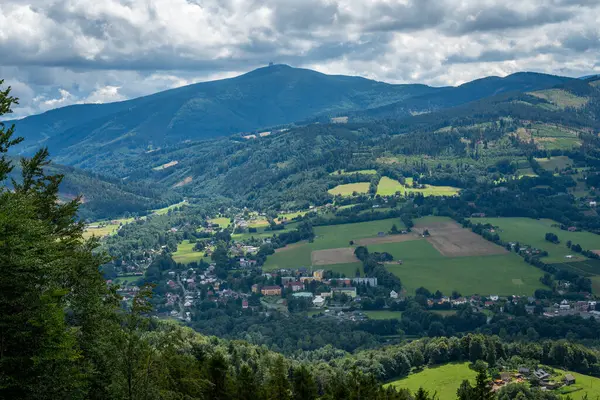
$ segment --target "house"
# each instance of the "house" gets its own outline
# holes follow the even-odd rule
[[[501,372],[500,375],[500,377],[502,381],[507,383],[511,381],[511,374],[508,372]]]
[[[324,306],[325,302],[325,300],[324,298],[320,296],[316,296],[313,300],[313,306],[320,308]]]
[[[521,367],[518,370],[519,374],[525,375],[529,375],[530,374],[530,370],[529,368]]]
[[[483,218],[487,215],[484,213],[473,213],[472,212],[471,217],[478,218]]]
[[[287,287],[293,291],[293,292],[297,292],[303,290],[304,288],[304,283],[296,281],[297,282],[291,282],[287,284]]]
[[[467,303],[467,299],[463,297],[462,297],[455,299],[451,300],[451,304],[456,306],[465,304]]]
[[[286,277],[281,277],[281,282],[283,285],[287,285],[288,283],[293,282],[297,279],[296,278],[291,276],[284,276]]]
[[[242,302],[242,307],[243,309],[247,309],[249,306],[249,304],[247,300],[245,298]]]
[[[332,296],[332,292],[322,292],[320,295],[320,297],[326,298],[330,298]]]
[[[314,278],[312,277],[300,277],[300,282],[307,283],[309,283],[317,279]]]
[[[266,286],[261,289],[261,294],[265,296],[280,296],[282,292],[282,290],[280,286]]]
[[[398,299],[399,296],[397,292],[393,290],[390,293],[390,298],[394,299]]]
[[[546,372],[546,371],[542,369],[538,369],[533,372],[533,375],[540,380],[544,380],[550,377],[550,374]]]
[[[322,281],[324,277],[325,271],[321,269],[319,270],[314,271],[313,276],[314,279],[318,281]]]
[[[569,232],[573,232],[577,231],[577,227],[573,226],[569,227],[568,226],[568,230]]]
[[[259,288],[258,284],[253,284],[251,288],[252,292],[255,293],[259,293]]]
[[[240,258],[239,263],[240,261],[240,267],[243,268],[251,268],[256,266],[257,262],[256,260],[252,260],[243,258]]]
[[[564,380],[566,385],[571,385],[575,384],[575,380],[576,381],[573,375],[569,374],[566,374]]]
[[[525,308],[525,312],[526,310],[527,314],[531,314],[530,315],[534,314],[535,310],[535,306],[530,305],[526,305]]]
[[[494,301],[498,301],[499,300],[499,296],[497,295],[490,295],[490,300],[496,302]]]
[[[566,299],[562,301],[561,302],[559,308],[561,310],[570,310],[570,306],[567,300]]]
[[[597,202],[595,201],[590,201],[589,204],[590,207],[595,207],[597,206]]]

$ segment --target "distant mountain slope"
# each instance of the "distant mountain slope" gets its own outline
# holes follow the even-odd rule
[[[95,152],[118,152],[145,149],[152,143],[155,147],[187,140],[196,140],[294,122],[325,114],[335,115],[349,111],[376,107],[438,90],[424,85],[393,85],[357,77],[325,75],[314,71],[281,65],[277,65],[258,69],[235,78],[195,84],[124,102],[100,105],[82,105],[66,107],[16,121],[18,133],[28,139],[20,149],[35,148],[41,143],[47,145],[54,154],[72,153],[87,154]]]
[[[512,92],[525,92],[545,89],[576,80],[571,78],[528,72],[523,72],[510,75],[503,78],[493,76],[480,79],[455,87],[442,88],[438,91],[413,97],[406,101],[402,101],[376,108],[355,113],[357,118],[396,118],[414,114],[418,114],[456,106],[503,93]]]

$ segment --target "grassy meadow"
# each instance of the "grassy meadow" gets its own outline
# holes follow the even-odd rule
[[[405,378],[389,383],[384,386],[392,386],[398,389],[404,388],[408,389],[412,392],[416,392],[421,386],[431,394],[437,393],[439,400],[455,400],[457,390],[463,380],[467,379],[474,383],[476,375],[476,371],[470,370],[467,363],[456,363],[454,364],[448,364],[432,368],[427,368],[418,373],[412,374]]]
[[[188,264],[192,262],[198,262],[204,258],[205,251],[193,251],[195,244],[190,242],[186,240],[179,244],[178,244],[176,252],[172,254],[172,257],[175,262],[184,264]],[[205,261],[210,262],[210,258],[206,258]]]
[[[132,218],[121,218],[123,219],[118,219],[106,221],[101,221],[93,222],[86,226],[83,234],[83,238],[87,239],[93,236],[100,238],[116,233],[120,226],[133,222],[136,219]],[[97,228],[92,228],[89,226],[100,226]]]
[[[600,250],[600,236],[589,232],[569,232],[553,226],[557,222],[547,219],[542,219],[538,220],[527,218],[471,218],[472,223],[488,223],[500,228],[497,232],[502,240],[507,241],[511,241],[536,247],[547,251],[549,256],[542,259],[545,263],[555,263],[581,261],[587,259],[566,247],[566,243],[569,239],[574,244],[580,244],[584,250]],[[560,244],[554,244],[545,240],[545,234],[549,232],[556,234],[560,240]],[[565,259],[566,255],[573,255],[574,259]]]
[[[219,217],[215,218],[209,219],[209,222],[212,224],[217,224],[222,228],[227,228],[231,223],[229,218],[225,217]]]
[[[187,205],[188,205],[188,202],[184,200],[185,201],[179,202],[181,203],[174,204],[170,206],[155,210],[152,211],[153,214],[159,215],[163,215],[168,213],[169,211],[182,206]]]
[[[561,170],[573,165],[573,161],[567,156],[555,156],[547,158],[534,158],[539,163],[541,167],[548,171],[553,171],[557,168]]]
[[[426,196],[452,196],[457,194],[460,189],[448,186],[443,186],[425,185],[425,188],[421,189],[412,188],[413,180],[412,178],[405,178],[406,186],[401,184],[399,181],[386,177],[382,177],[377,188],[377,194],[384,196],[388,196],[396,194],[398,191],[402,196],[406,193],[420,193]]]
[[[408,293],[413,294],[414,290],[422,286],[432,291],[439,290],[448,295],[455,289],[463,295],[477,294],[486,295],[494,294],[503,295],[531,295],[536,289],[544,287],[538,280],[543,275],[540,270],[524,262],[520,256],[512,253],[497,255],[458,257],[444,257],[425,238],[413,241],[368,245],[369,251],[387,252],[393,255],[395,259],[401,259],[403,264],[386,264],[387,269],[400,278]]]
[[[376,320],[399,319],[401,318],[402,312],[400,311],[378,310],[372,310],[368,311],[363,311],[364,314],[370,319]]]
[[[368,192],[370,184],[369,182],[360,182],[356,183],[346,184],[339,185],[327,191],[332,195],[351,196],[355,193],[363,194]]]

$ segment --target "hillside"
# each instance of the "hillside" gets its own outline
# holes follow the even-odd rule
[[[335,115],[349,111],[376,107],[437,90],[423,85],[394,85],[373,81],[358,77],[324,75],[314,71],[289,67],[285,65],[276,65],[258,69],[235,78],[199,83],[124,102],[101,105],[78,105],[54,110],[16,122],[20,134],[29,139],[20,147],[25,150],[42,144],[47,145],[59,161],[69,160],[69,164],[82,161],[82,156],[89,156],[97,152],[108,153],[119,153],[138,152],[187,140],[196,140],[242,132],[309,119],[319,115]]]

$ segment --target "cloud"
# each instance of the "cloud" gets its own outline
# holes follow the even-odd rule
[[[503,75],[522,70],[530,70],[576,76],[600,72],[597,55],[600,48],[600,2],[595,0],[227,0],[5,0],[0,3],[0,54],[11,55],[0,59],[0,72],[21,99],[16,115],[21,116],[72,103],[117,101],[199,81],[232,76],[266,64],[271,61],[316,69],[328,73],[359,75],[396,83],[416,82],[437,85],[453,85],[488,75]]]

